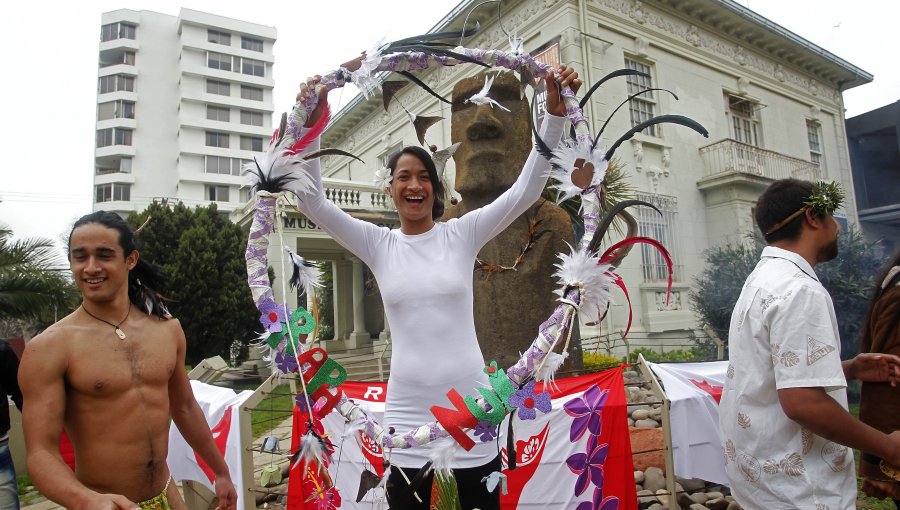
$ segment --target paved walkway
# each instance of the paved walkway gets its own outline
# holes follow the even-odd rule
[[[259,474],[263,467],[273,464],[281,468],[285,465],[289,463],[289,458],[279,455],[274,455],[267,453],[254,452],[254,483],[258,482],[259,478]],[[285,450],[290,448],[292,422],[292,418],[289,417],[273,429],[266,435],[272,435],[279,438],[279,448]],[[22,507],[22,510],[55,510],[60,509],[65,510],[65,508],[50,501],[45,501]],[[263,438],[259,438],[253,443],[256,448],[261,446]]]

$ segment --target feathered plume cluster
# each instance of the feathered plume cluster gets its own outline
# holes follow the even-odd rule
[[[315,431],[311,425],[308,430],[300,439],[300,448],[292,455],[291,462],[291,469],[294,469],[301,462],[306,464],[307,466],[314,465],[320,470],[330,461],[332,451],[334,447],[330,441]]]
[[[558,146],[551,161],[553,167],[550,177],[558,182],[551,187],[559,192],[557,204],[581,194],[584,190],[573,182],[572,178],[579,160],[586,170],[591,170],[592,175],[589,187],[595,187],[601,185],[604,181],[609,163],[605,156],[605,151],[601,148],[572,140],[568,140]]]
[[[302,167],[306,161],[317,155],[302,152],[323,132],[330,119],[330,112],[326,103],[323,109],[322,117],[311,127],[307,133],[298,140],[288,146],[284,143],[286,131],[286,116],[282,116],[281,126],[275,130],[266,151],[261,158],[255,158],[244,165],[244,172],[250,176],[250,183],[251,191],[266,191],[272,193],[283,191],[289,182],[295,190],[312,191],[315,185],[312,179],[307,172],[298,171],[298,165]]]
[[[452,464],[459,450],[458,443],[454,440],[445,438],[436,441],[432,443],[432,447],[429,451],[430,467],[436,474],[441,474],[445,476],[452,476]]]
[[[560,354],[550,351],[546,356],[540,367],[536,371],[534,375],[534,379],[543,383],[551,387],[556,387],[555,382],[555,375],[559,369],[568,357],[570,353],[566,352]]]
[[[318,265],[308,261],[285,246],[285,248],[293,267],[293,272],[289,282],[292,288],[295,289],[301,286],[307,295],[311,295],[316,287],[324,287],[321,282],[322,272]]]
[[[587,252],[581,251],[573,248],[571,254],[567,255],[563,253],[559,255],[560,262],[556,264],[557,270],[554,275],[560,284],[560,289],[554,292],[562,296],[566,289],[576,285],[584,288],[581,301],[580,315],[587,323],[597,320],[599,314],[606,310],[611,298],[610,291],[615,278],[608,264],[601,264],[599,257]]]
[[[251,177],[248,183],[252,192],[265,191],[273,194],[288,190],[298,194],[314,191],[315,183],[304,167],[308,161],[325,156],[337,155],[350,157],[362,162],[357,156],[339,149],[328,148],[310,152],[305,151],[324,131],[330,120],[330,111],[326,102],[321,117],[305,134],[295,141],[288,137],[288,130],[287,116],[283,114],[279,128],[275,130],[265,153],[261,158],[255,158],[243,166],[244,173]]]

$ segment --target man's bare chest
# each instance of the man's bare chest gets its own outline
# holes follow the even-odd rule
[[[136,389],[165,389],[175,368],[176,354],[173,342],[160,338],[150,338],[138,331],[131,331],[126,339],[122,340],[112,332],[107,335],[89,339],[81,338],[75,339],[70,347],[66,382],[70,388],[85,395],[110,396]]]

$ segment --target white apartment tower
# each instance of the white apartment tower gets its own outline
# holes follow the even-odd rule
[[[246,200],[241,167],[252,152],[261,152],[272,131],[273,95],[273,45],[277,37],[275,28],[183,8],[177,17],[149,11],[117,10],[103,14],[100,34],[93,208],[120,212],[141,211],[154,200],[180,201],[191,207],[216,202],[220,211],[229,212]]]

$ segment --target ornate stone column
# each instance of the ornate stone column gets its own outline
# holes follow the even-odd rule
[[[349,257],[352,264],[352,290],[353,330],[349,337],[347,344],[348,349],[363,347],[369,345],[369,333],[365,330],[364,285],[363,265],[359,258]]]
[[[382,330],[379,335],[379,341],[389,341],[391,337],[391,333],[387,316],[385,311],[384,316],[384,326]]]

